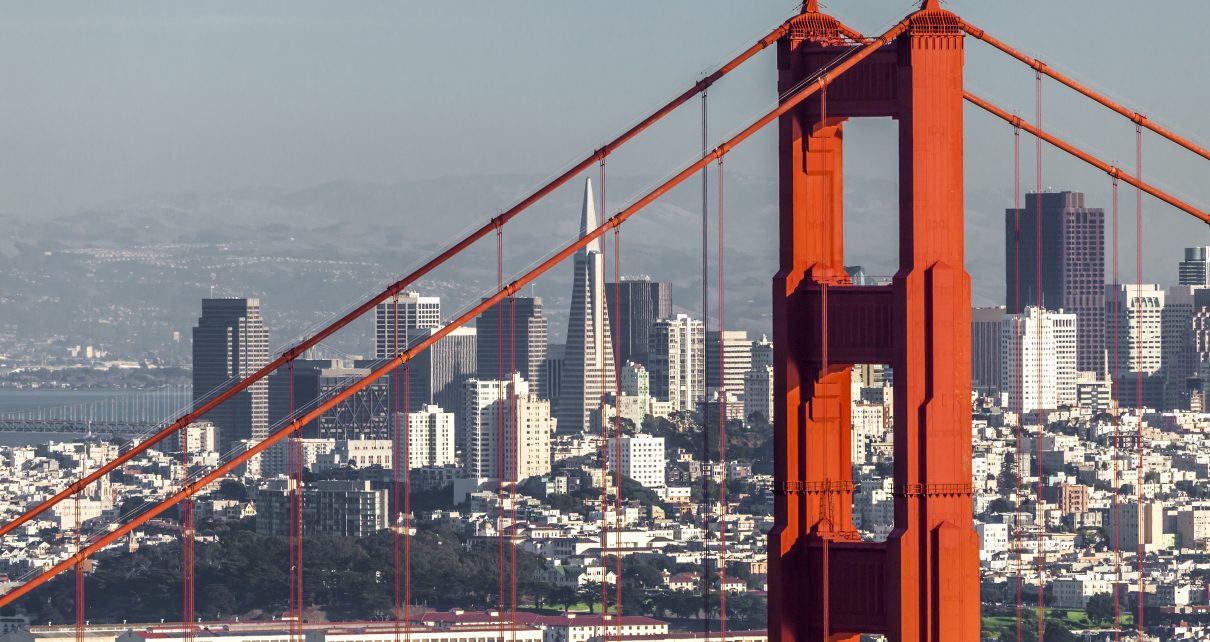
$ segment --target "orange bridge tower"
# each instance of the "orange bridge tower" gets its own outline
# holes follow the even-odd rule
[[[770,642],[855,642],[861,633],[883,633],[893,642],[974,642],[980,635],[978,542],[972,522],[970,387],[970,279],[964,268],[963,217],[963,34],[958,17],[927,0],[902,34],[825,87],[819,100],[810,99],[782,117],[779,124],[780,196],[780,268],[773,282],[776,400],[775,526],[770,535]],[[843,267],[843,131],[847,119],[889,116],[898,122],[899,194],[899,267],[890,285],[852,285]],[[894,526],[886,542],[861,541],[852,521],[854,485],[851,472],[850,367],[862,363],[888,364],[893,368],[894,472]],[[810,1],[778,44],[778,88],[781,95],[812,81],[853,44],[850,31]]]

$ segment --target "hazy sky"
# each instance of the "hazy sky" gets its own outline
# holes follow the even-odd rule
[[[0,75],[4,90],[0,137],[0,212],[25,217],[67,212],[90,204],[155,192],[206,191],[252,186],[303,187],[338,179],[385,182],[473,174],[548,174],[602,141],[783,20],[797,5],[784,0],[626,0],[593,3],[569,0],[422,2],[290,2],[9,2],[0,13]],[[1200,34],[1210,20],[1207,0],[951,0],[944,5],[1011,42],[1200,141],[1210,141],[1210,58]],[[1133,127],[1047,83],[1046,125],[1111,158],[1133,159]],[[773,103],[773,57],[767,53],[711,93],[713,133],[732,131]],[[1032,73],[968,39],[967,86],[1027,115],[1033,115]],[[1008,129],[973,109],[968,110],[969,188],[1008,192],[1011,152]],[[698,149],[696,108],[671,122],[612,166],[629,174],[664,174],[676,168]],[[1203,203],[1210,203],[1206,164],[1149,137],[1147,174]],[[827,9],[857,29],[873,34],[900,17],[913,5],[903,1],[830,1]],[[1048,152],[1045,183],[1085,190],[1098,205],[1108,189],[1105,177]],[[894,168],[872,143],[891,131],[885,124],[854,127],[850,171],[890,175]],[[768,172],[773,163],[773,139],[766,134],[735,156],[737,171]],[[1210,241],[1201,226],[1180,225],[1180,240]],[[1173,226],[1182,218],[1167,210],[1157,211],[1156,225]]]

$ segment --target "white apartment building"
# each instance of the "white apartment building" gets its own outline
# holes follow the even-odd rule
[[[623,475],[632,479],[648,488],[657,489],[665,487],[666,458],[664,438],[643,434],[638,434],[631,436],[621,436],[620,451],[621,463],[619,468],[618,462],[619,444],[617,438],[609,438],[607,459],[610,470],[620,470]]]
[[[620,394],[624,398],[617,401],[618,412],[624,417],[629,419],[639,428],[644,420],[652,414],[651,404],[650,373],[643,365],[628,361],[621,369],[619,375]]]
[[[980,558],[987,559],[997,553],[1007,551],[1009,544],[1009,526],[1004,523],[976,523],[975,528],[980,540]]]
[[[177,447],[186,449],[195,456],[203,452],[217,452],[219,441],[218,428],[212,421],[194,421],[177,433]]]
[[[1120,517],[1120,528],[1114,529],[1114,512],[1109,510],[1105,521],[1108,525],[1107,532],[1116,532],[1119,536],[1121,549],[1125,551],[1137,551],[1140,540],[1147,552],[1162,550],[1168,547],[1165,541],[1163,528],[1164,524],[1164,505],[1158,502],[1143,502],[1141,512],[1138,504],[1128,502],[1119,506],[1117,513]]]
[[[366,468],[374,466],[390,469],[394,464],[392,439],[356,439],[354,440],[334,440],[331,449],[324,452],[317,452],[314,457],[314,469],[321,470],[349,466],[360,468]]]
[[[658,320],[653,324],[649,342],[649,353],[651,361],[650,382],[652,396],[670,403],[675,411],[695,411],[705,399],[705,339],[703,322],[682,313],[672,318]]]
[[[406,460],[408,470],[424,467],[439,467],[455,463],[456,437],[456,421],[454,413],[446,412],[439,406],[426,404],[418,411],[405,414],[401,412],[399,418],[407,427],[407,446]],[[397,456],[400,461],[404,461],[404,453],[400,452]],[[401,449],[405,442],[401,439],[400,444]]]
[[[521,481],[531,477],[549,474],[551,470],[551,438],[557,424],[551,413],[550,401],[541,399],[530,391],[528,383],[515,372],[509,380],[493,381],[472,379],[465,382],[463,414],[458,418],[465,441],[464,464],[467,477],[481,479],[513,479]]]
[[[1055,578],[1050,589],[1054,600],[1054,606],[1058,608],[1079,609],[1086,608],[1088,601],[1093,595],[1109,593],[1113,590],[1110,581],[1103,579],[1099,579],[1090,574]]]
[[[721,331],[713,330],[706,334],[707,366],[706,375],[708,388],[715,389],[724,386],[727,391],[739,396],[743,391],[744,376],[752,367],[752,342],[748,337],[747,332],[742,330],[727,330]],[[720,375],[719,360],[720,352],[722,357],[721,362],[721,378]]]
[[[864,402],[858,402],[851,405],[851,457],[854,464],[867,463],[868,445],[885,441],[886,425],[883,405]]]
[[[1008,398],[1008,409],[1025,413],[1040,409],[1055,409],[1061,406],[1070,406],[1076,404],[1076,315],[1052,311],[1030,306],[1021,314],[1007,315],[1002,324],[1001,343],[1001,385]]]

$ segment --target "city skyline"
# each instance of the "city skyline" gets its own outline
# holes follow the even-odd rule
[[[161,90],[215,87],[204,71],[258,39],[273,52],[225,70],[221,91],[193,97],[149,148],[180,152],[136,180],[111,180],[114,194],[156,177],[164,192],[69,218],[11,218],[14,240],[0,246],[0,302],[16,314],[0,324],[0,397],[130,390],[171,397],[173,379],[192,378],[190,407],[151,422],[93,415],[113,403],[80,404],[61,417],[0,417],[0,429],[76,434],[0,445],[0,633],[15,642],[100,641],[381,642],[387,626],[425,642],[493,641],[510,627],[519,642],[604,642],[641,637],[647,642],[905,642],[1109,639],[1173,642],[1210,638],[1210,437],[1210,250],[1202,180],[1190,196],[1176,188],[1210,152],[1142,111],[1174,83],[1172,73],[1141,76],[1124,101],[1095,92],[1096,74],[1061,72],[1004,43],[1022,8],[963,9],[968,0],[922,0],[881,28],[871,7],[838,17],[811,0],[764,26],[724,67],[692,78],[682,94],[609,142],[591,142],[621,109],[661,86],[660,49],[673,69],[702,50],[705,29],[688,45],[629,46],[677,7],[647,8],[653,20],[600,47],[584,47],[596,23],[559,57],[543,30],[599,11],[573,6],[535,16],[523,7],[481,30],[501,7],[300,9],[287,20],[260,10],[160,8],[95,22],[54,9],[15,12],[18,24],[57,38],[69,23],[79,36],[59,52],[117,38],[138,57],[110,67],[108,44],[89,60],[99,84],[116,68]],[[392,177],[280,190],[241,186],[179,193],[179,183],[220,185],[246,164],[248,180],[305,180],[317,170],[306,149],[327,135],[328,172],[361,171],[402,151],[382,152],[407,131],[412,165],[396,160]],[[97,176],[149,161],[86,133],[72,140],[57,196],[68,207]],[[426,65],[408,56],[378,93],[360,93],[404,34],[411,48],[438,34],[472,42]],[[114,140],[130,127],[104,98],[129,82],[116,75],[59,134],[110,118]],[[48,56],[13,105],[22,114],[54,94],[37,72],[66,81],[76,74]],[[575,64],[608,56],[641,65],[622,100],[610,101],[611,70]],[[459,82],[540,50],[548,63],[514,65],[474,86],[491,110],[440,71],[460,59]],[[554,147],[584,152],[531,191],[515,187]],[[303,67],[313,92],[270,131],[254,125],[290,94]],[[27,162],[6,200],[31,200],[43,163]],[[10,140],[18,156],[56,114],[37,115]],[[297,146],[264,145],[210,168],[216,154],[277,138]],[[1096,49],[1051,38],[1066,65]],[[527,38],[493,47],[515,19],[531,20]],[[186,48],[195,74],[161,81]],[[1131,21],[1140,42],[1169,6]],[[243,121],[232,121],[222,101],[243,89]],[[1118,80],[1132,67],[1101,56],[1096,68]],[[1174,162],[1155,141],[1182,146],[1201,159]],[[381,121],[405,85],[420,99]],[[100,149],[114,160],[95,176],[80,171]],[[511,144],[526,160],[505,166],[496,146]],[[289,61],[272,80],[261,79],[263,60]],[[482,167],[508,167],[513,175],[473,181]],[[474,15],[466,29],[439,30],[442,19]],[[154,130],[163,104],[147,99],[144,119]],[[350,48],[315,65],[315,54],[341,41]],[[227,139],[187,140],[223,123]],[[551,117],[565,104],[583,104],[573,119]],[[1092,185],[1072,159],[1102,173]],[[745,21],[710,26],[735,36]],[[209,103],[207,127],[188,126]],[[455,126],[458,143],[433,148]],[[319,44],[286,57],[293,41]],[[167,39],[147,49],[146,28]],[[467,55],[500,50],[478,66]],[[63,287],[65,267],[85,275]]]

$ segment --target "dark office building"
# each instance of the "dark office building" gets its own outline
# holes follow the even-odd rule
[[[672,313],[671,283],[652,281],[649,276],[637,277],[623,277],[620,283],[607,283],[605,290],[607,305],[612,316],[616,309],[615,336],[619,364],[625,364],[628,360],[650,366],[648,354],[648,337],[655,320],[671,317]]]
[[[1043,308],[1074,313],[1077,317],[1077,370],[1101,372],[1104,367],[1105,275],[1105,228],[1104,211],[1099,208],[1085,208],[1083,192],[1061,192],[1027,193],[1024,208],[1006,210],[1005,225],[1006,311],[1019,314],[1026,306],[1041,304]]]
[[[971,331],[972,387],[976,389],[999,392],[1001,388],[1001,344],[1002,324],[1005,317],[1005,309],[1001,307],[972,308]]]
[[[1210,247],[1200,246],[1198,247],[1188,247],[1184,249],[1184,260],[1179,263],[1178,270],[1178,284],[1199,287],[1205,287],[1210,286]]]
[[[195,408],[211,399],[267,364],[269,360],[268,333],[261,318],[259,300],[254,298],[202,299],[202,314],[192,334],[193,364],[193,396]],[[268,398],[267,381],[261,380],[228,400],[206,416],[218,427],[220,448],[225,452],[238,441],[248,439],[262,439],[268,435]]]
[[[299,359],[294,362],[292,385],[289,366],[280,368],[268,378],[270,426],[276,425],[290,416],[291,404],[300,413],[305,411],[315,402],[324,400],[371,373],[373,362],[356,362],[353,367],[345,367],[335,360],[309,360]],[[355,439],[391,439],[389,380],[388,376],[375,382],[302,427],[301,436],[307,438]]]
[[[482,313],[476,320],[477,341],[476,356],[477,362],[476,379],[498,381],[507,379],[514,369],[530,384],[530,390],[535,391],[542,399],[550,399],[547,383],[545,362],[547,351],[547,320],[543,314],[542,299],[534,297],[518,297],[503,300]]]

